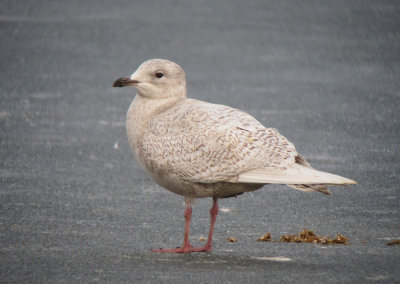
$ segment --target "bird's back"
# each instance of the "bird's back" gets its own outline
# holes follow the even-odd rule
[[[187,181],[205,183],[225,181],[243,172],[257,168],[264,167],[282,168],[287,167],[294,163],[297,153],[293,145],[275,129],[265,127],[250,115],[238,110],[222,105],[213,104],[191,99],[185,99],[159,113],[149,123],[142,142],[142,156],[146,165],[152,170],[168,170],[169,174],[174,174]]]

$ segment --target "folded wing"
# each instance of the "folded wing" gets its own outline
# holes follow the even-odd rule
[[[279,168],[258,168],[240,174],[230,180],[230,182],[253,183],[267,184],[268,183],[280,184],[295,185],[302,184],[300,185],[314,184],[335,185],[356,184],[356,182],[350,179],[336,175],[316,170],[310,167],[309,167],[296,163],[289,167],[281,169]]]

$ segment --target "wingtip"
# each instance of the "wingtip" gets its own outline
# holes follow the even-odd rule
[[[348,185],[353,184],[355,185],[358,184],[356,181],[350,179],[346,179],[345,182],[345,184],[350,184]]]

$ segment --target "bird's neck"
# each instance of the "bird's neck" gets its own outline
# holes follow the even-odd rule
[[[133,151],[135,151],[141,143],[142,138],[145,131],[148,126],[149,122],[157,115],[161,112],[174,105],[178,102],[187,99],[184,97],[174,97],[153,99],[142,96],[137,94],[130,106],[127,115],[126,121],[127,133],[129,141]]]

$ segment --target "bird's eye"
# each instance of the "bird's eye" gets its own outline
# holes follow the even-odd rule
[[[157,78],[161,78],[165,75],[161,72],[158,72],[155,74]]]

